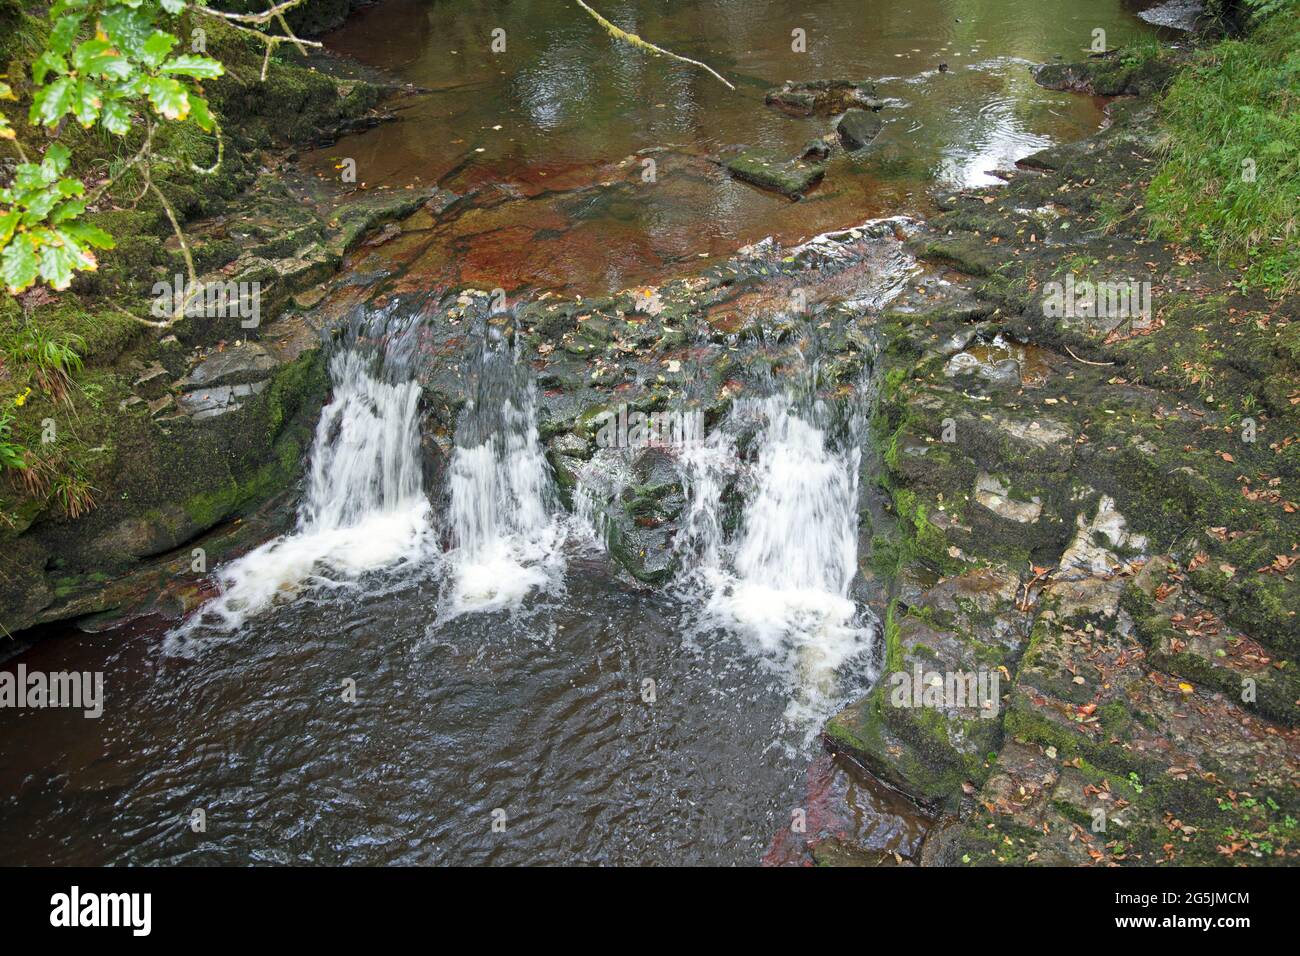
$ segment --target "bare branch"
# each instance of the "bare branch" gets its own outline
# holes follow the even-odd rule
[[[8,142],[15,148],[21,162],[25,164],[30,163],[30,161],[24,149],[16,136],[14,138],[5,140]]]
[[[302,4],[306,0],[283,0],[264,11],[256,13],[232,13],[197,4],[194,7],[200,12],[234,22],[263,25],[278,17],[282,17],[284,13]]]
[[[735,86],[706,64],[671,52],[648,42],[636,35],[623,30],[607,20],[581,0],[574,1],[588,13],[615,39],[657,56],[662,55],[681,62],[701,68],[715,77],[730,89],[735,90]]]
[[[177,238],[186,267],[189,286],[187,293],[176,306],[166,325],[173,324],[181,318],[196,294],[202,293],[190,248],[172,204],[154,182],[152,176],[152,168],[149,158],[150,154],[146,152],[142,166],[146,191],[151,191],[159,201]],[[146,139],[146,147],[151,144],[154,132],[154,124],[149,121]]]
[[[122,315],[134,321],[147,326],[155,328],[168,328],[171,324],[171,320],[155,321],[143,318],[124,308],[114,301],[109,300],[108,304]]]
[[[87,206],[91,206],[115,184],[120,178],[150,155],[154,130],[153,124],[148,124],[145,139],[139,151],[114,175],[94,189],[85,199]]]
[[[266,81],[271,55],[279,44],[286,42],[293,43],[300,53],[306,55],[307,47],[322,48],[323,44],[319,42],[300,38],[295,34],[285,18],[285,13],[301,4],[305,0],[284,0],[259,13],[232,13],[197,4],[193,8],[201,14],[222,20],[235,29],[253,36],[266,45],[260,80]],[[254,27],[269,25],[273,20],[284,30],[283,34],[268,34]]]
[[[189,164],[191,171],[200,175],[212,175],[220,168],[224,160],[224,139],[220,126],[216,121],[214,116],[213,120],[214,128],[213,132],[217,143],[217,154],[214,163],[209,167],[200,167],[191,160]]]

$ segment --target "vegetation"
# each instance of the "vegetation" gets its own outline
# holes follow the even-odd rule
[[[206,54],[206,33],[199,23],[212,19],[263,39],[266,49],[262,77],[276,44],[288,40],[302,45],[283,18],[286,11],[304,0],[284,0],[262,13],[228,13],[185,0],[53,0],[42,48],[30,65],[32,86],[27,121],[60,136],[69,121],[120,139],[141,130],[135,154],[115,164],[112,174],[90,191],[81,178],[68,172],[72,152],[56,138],[39,159],[29,158],[10,121],[0,116],[0,138],[10,141],[22,161],[9,184],[0,193],[0,280],[11,294],[22,293],[40,279],[57,291],[68,288],[75,273],[97,269],[95,251],[114,247],[111,234],[82,220],[82,215],[129,171],[139,174],[144,192],[159,201],[179,240],[193,284],[198,280],[175,210],[153,179],[155,166],[177,160],[155,151],[159,124],[188,122],[217,137],[217,160],[207,169],[190,164],[194,172],[214,173],[221,163],[220,133],[200,83],[223,75],[223,64]],[[182,15],[189,15],[190,52],[177,51]],[[0,82],[0,99],[18,99],[11,81]],[[284,35],[265,34],[259,29],[272,21],[283,27]]]
[[[1300,290],[1300,76],[1300,4],[1295,0],[1251,0],[1254,28],[1244,39],[1229,39],[1200,52],[1174,82],[1162,103],[1164,162],[1149,190],[1148,207],[1157,235],[1198,244],[1222,260],[1243,268],[1246,282],[1280,295]]]
[[[247,98],[259,96],[257,109],[273,113],[282,100],[324,102],[333,82],[272,58],[282,44],[318,45],[296,37],[284,17],[309,0],[267,0],[209,5],[185,0],[55,0],[41,5],[0,0],[0,84],[0,283],[8,293],[0,298],[0,528],[23,529],[46,508],[72,519],[92,509],[118,434],[119,400],[130,395],[113,363],[151,325],[170,325],[175,315],[154,323],[137,301],[138,290],[162,260],[188,270],[194,288],[196,263],[181,227],[188,219],[215,211],[254,176],[256,148],[271,142],[256,121],[230,123],[227,136],[221,117],[247,116]],[[168,231],[176,235],[174,252],[159,241]],[[238,147],[224,152],[227,138]]]

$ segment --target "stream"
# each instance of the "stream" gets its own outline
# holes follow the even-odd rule
[[[12,649],[0,667],[104,672],[108,705],[96,721],[70,710],[0,710],[0,861],[9,864],[778,864],[807,862],[791,815],[806,817],[808,833],[835,831],[885,860],[915,860],[930,820],[907,801],[821,754],[821,723],[869,689],[877,670],[881,628],[860,572],[867,559],[859,530],[871,381],[832,408],[815,383],[776,377],[716,421],[684,423],[665,465],[685,493],[680,569],[664,587],[644,587],[619,569],[605,549],[597,491],[619,474],[620,451],[602,450],[567,508],[538,435],[541,386],[511,337],[490,322],[466,331],[480,345],[466,368],[442,495],[421,462],[420,393],[431,373],[420,314],[397,293],[503,288],[513,296],[600,295],[689,273],[769,236],[786,245],[883,216],[927,214],[932,190],[995,183],[994,173],[1047,144],[1085,137],[1104,121],[1098,100],[1036,88],[1028,64],[1079,55],[1099,27],[1112,47],[1154,31],[1121,0],[835,0],[819,4],[706,0],[596,5],[614,22],[678,53],[707,61],[739,86],[734,94],[705,74],[612,43],[580,9],[564,4],[388,1],[362,10],[325,45],[423,88],[395,104],[400,118],[299,157],[304,168],[326,178],[348,156],[366,183],[437,185],[469,199],[456,217],[419,223],[393,242],[357,253],[327,305],[344,331],[329,353],[331,389],[305,470],[295,530],[215,570],[221,593],[176,628],[147,621],[96,635],[66,633]],[[791,157],[828,128],[825,118],[792,118],[762,106],[762,92],[785,79],[871,78],[887,102],[880,139],[869,151],[834,153],[823,184],[798,203],[731,180],[706,157],[748,144]],[[883,256],[868,282],[873,309],[883,307],[914,273],[901,257]],[[657,156],[657,180],[644,188],[589,189],[641,155]],[[495,28],[506,30],[506,52],[488,50]],[[806,30],[807,53],[790,49],[793,29]]]

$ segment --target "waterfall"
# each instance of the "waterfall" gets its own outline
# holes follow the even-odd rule
[[[402,363],[395,361],[406,333],[390,333],[378,337],[388,354],[377,355],[376,340],[355,331],[331,358],[332,399],[323,409],[315,432],[306,487],[295,530],[216,570],[220,593],[171,635],[179,640],[201,624],[232,631],[251,616],[310,587],[342,587],[353,583],[366,571],[417,561],[429,547],[432,513],[423,489],[418,426],[419,384],[406,378]]]
[[[525,367],[495,331],[489,334],[479,362],[473,395],[461,415],[450,470],[450,521],[453,547],[449,555],[453,573],[452,616],[469,611],[485,611],[518,605],[528,594],[551,583],[561,562],[561,532],[555,516],[551,475],[537,429],[535,388]]]
[[[787,683],[792,693],[786,720],[811,734],[844,698],[866,685],[874,628],[849,594],[857,570],[858,476],[861,451],[855,437],[838,444],[831,439],[827,409],[820,403],[798,403],[785,393],[736,402],[725,425],[681,458],[687,501],[682,537],[687,587],[704,599],[703,623],[735,632],[762,664]],[[723,513],[724,490],[733,481],[743,494],[741,521],[730,543],[725,539]],[[738,437],[751,430],[747,464],[737,455]]]

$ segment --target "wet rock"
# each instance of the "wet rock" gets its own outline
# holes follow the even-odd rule
[[[809,142],[799,157],[802,160],[820,162],[825,160],[829,157],[831,150],[830,144],[824,139],[818,138]]]
[[[1101,96],[1148,95],[1162,91],[1171,81],[1175,72],[1175,65],[1158,57],[1153,57],[1131,61],[1125,58],[1122,51],[1117,54],[1106,54],[1081,63],[1056,63],[1039,65],[1032,70],[1036,83],[1049,89],[1085,93]]]
[[[155,361],[149,364],[139,375],[133,383],[133,389],[145,399],[157,399],[166,391],[168,374],[166,368],[160,363]]]
[[[120,522],[90,543],[89,547],[92,553],[127,554],[137,558],[151,557],[172,549],[182,543],[190,532],[182,507],[175,504],[167,504],[143,516],[128,518]]]
[[[883,123],[875,113],[856,108],[847,110],[836,122],[835,128],[841,142],[850,151],[861,149],[870,144],[880,132]]]
[[[185,390],[222,385],[245,384],[263,379],[277,366],[278,362],[261,344],[249,340],[208,354],[189,374],[180,385]]]
[[[978,504],[1002,518],[1024,524],[1037,522],[1042,512],[1041,498],[1035,497],[1027,501],[1018,501],[1012,498],[1008,484],[1001,479],[982,472],[976,478],[974,497]]]
[[[572,458],[587,459],[591,457],[593,450],[591,444],[586,440],[571,432],[565,432],[556,436],[548,443],[548,447],[559,455]]]
[[[903,859],[888,851],[865,848],[846,840],[830,837],[811,844],[809,848],[814,863],[820,867],[874,867],[915,866],[912,861]]]
[[[792,115],[805,116],[817,115],[830,116],[851,108],[878,110],[885,104],[876,95],[874,84],[842,80],[820,80],[807,82],[786,82],[782,87],[769,90],[764,98],[767,105]]]
[[[1089,521],[1081,513],[1077,520],[1077,534],[1060,560],[1057,578],[1066,580],[1091,575],[1102,575],[1110,573],[1123,563],[1116,551],[1122,551],[1131,556],[1143,553],[1147,546],[1146,538],[1127,529],[1124,516],[1116,509],[1114,499],[1104,494],[1099,500],[1095,514]]]
[[[243,400],[262,391],[267,385],[266,380],[247,384],[227,385],[205,388],[183,394],[180,399],[180,407],[192,417],[197,420],[219,416],[240,409],[243,405]]]
[[[972,329],[962,329],[947,338],[939,348],[940,353],[947,356],[951,356],[963,352],[976,336],[976,331]]]
[[[364,241],[363,246],[370,248],[380,246],[396,238],[402,234],[402,228],[395,223],[389,222],[380,227],[376,232]]]
[[[734,177],[758,187],[796,199],[800,198],[824,177],[825,169],[824,165],[808,163],[798,160],[783,160],[755,151],[748,151],[725,162],[725,168]]]
[[[292,298],[293,304],[298,308],[302,310],[307,310],[312,308],[316,305],[325,297],[327,290],[325,286],[321,284],[296,294]]]
[[[962,351],[951,357],[944,369],[944,374],[950,377],[974,374],[997,387],[1018,387],[1021,383],[1021,369],[1019,363],[1013,358],[998,359],[990,361],[969,351]]]
[[[1063,424],[1046,418],[1024,421],[1007,417],[1001,417],[995,422],[998,429],[1016,441],[1033,447],[1035,451],[1046,452],[1064,447],[1068,455],[1074,434]]]

